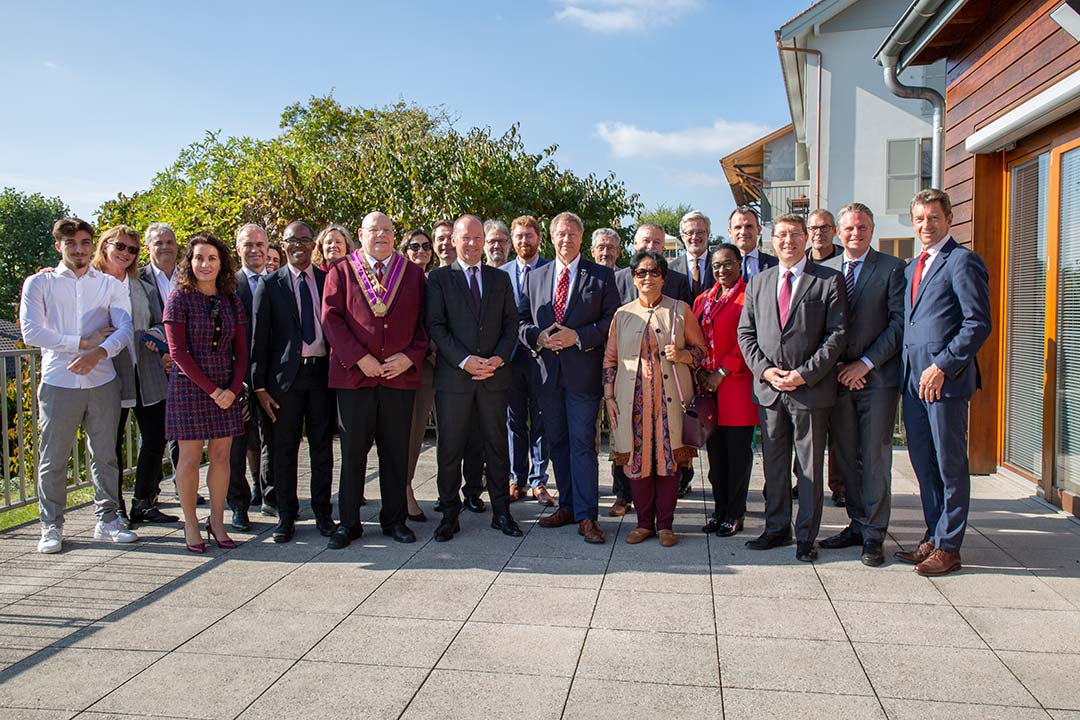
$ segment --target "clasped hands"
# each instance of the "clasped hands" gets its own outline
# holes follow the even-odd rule
[[[101,343],[114,332],[115,328],[109,326],[95,331],[88,336],[80,339],[79,344],[79,353],[75,359],[68,363],[67,370],[77,375],[85,375],[92,371],[101,360],[107,358],[107,353],[104,348],[100,347]]]
[[[493,376],[494,372],[504,364],[503,359],[498,355],[487,358],[473,356],[469,356],[466,360],[464,366],[464,370],[469,373],[472,379],[478,381],[485,380]]]
[[[837,378],[839,382],[850,390],[855,391],[863,389],[866,384],[866,376],[871,369],[861,360],[857,360],[852,362],[838,365],[839,369]]]
[[[558,323],[555,323],[540,333],[537,344],[542,348],[558,352],[569,347],[575,346],[578,340],[578,336],[577,332]]]
[[[767,369],[762,375],[762,378],[773,386],[777,391],[786,392],[792,391],[807,383],[798,371],[794,370],[781,370],[775,367]]]
[[[211,395],[211,397],[219,408],[223,410],[226,410],[231,407],[235,400],[236,396],[231,390],[218,387]]]
[[[382,364],[371,354],[365,356],[356,363],[359,368],[367,377],[380,377],[387,380],[395,378],[409,369],[414,363],[404,354],[399,352],[388,357]]]

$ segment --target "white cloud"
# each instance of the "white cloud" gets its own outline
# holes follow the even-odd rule
[[[729,153],[768,133],[771,128],[760,124],[745,122],[734,122],[718,119],[710,126],[663,132],[641,128],[635,125],[619,122],[598,122],[595,127],[596,134],[610,146],[614,157],[619,158],[710,154],[718,157]]]
[[[700,7],[700,0],[555,0],[563,7],[555,13],[556,19],[577,24],[590,31],[602,33],[638,32],[652,27],[671,24],[684,14]]]

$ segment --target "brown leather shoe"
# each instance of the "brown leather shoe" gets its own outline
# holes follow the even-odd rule
[[[508,501],[511,503],[521,500],[525,497],[525,491],[515,483],[511,482],[508,489]]]
[[[595,520],[589,519],[578,522],[578,533],[584,537],[585,542],[592,544],[602,544],[606,542],[606,537],[604,533],[600,528]]]
[[[665,530],[660,530],[658,534],[659,544],[664,547],[670,547],[675,545],[679,542],[677,536],[671,529],[663,529]]]
[[[894,558],[900,561],[908,564],[917,565],[927,560],[934,551],[935,547],[931,541],[923,541],[914,552],[904,551],[898,551],[894,553]]]
[[[930,557],[915,567],[915,572],[922,576],[930,577],[944,575],[961,568],[961,558],[959,552],[947,552],[936,548],[930,556]]]
[[[642,542],[647,539],[652,537],[656,534],[654,530],[647,528],[642,528],[638,527],[629,532],[624,541],[629,544],[637,544]]]
[[[545,528],[557,528],[573,523],[573,512],[566,508],[560,508],[553,513],[540,518],[538,525]]]
[[[607,514],[610,517],[622,517],[628,512],[630,505],[630,501],[619,498],[617,498],[609,510]]]
[[[554,499],[543,485],[539,485],[532,489],[532,495],[539,504],[551,507],[555,505]]]

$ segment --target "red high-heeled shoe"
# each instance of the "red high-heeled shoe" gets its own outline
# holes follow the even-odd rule
[[[233,549],[239,546],[235,541],[228,539],[223,541],[218,539],[211,526],[209,521],[207,521],[206,526],[208,536],[208,540],[212,540],[217,543],[218,547],[224,549]]]

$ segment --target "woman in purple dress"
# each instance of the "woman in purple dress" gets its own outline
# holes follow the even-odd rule
[[[199,482],[199,466],[205,440],[209,443],[209,466],[207,481],[210,497],[210,514],[207,520],[207,535],[225,549],[237,546],[224,531],[223,515],[230,470],[229,463],[232,438],[245,430],[240,403],[234,402],[242,389],[248,361],[243,311],[236,293],[236,283],[230,250],[212,234],[200,233],[188,240],[186,253],[179,266],[178,279],[166,305],[164,319],[170,354],[174,361],[166,404],[166,437],[178,441],[180,450],[176,481],[185,523],[185,540],[188,551],[202,553],[206,550],[196,516],[196,495]]]

